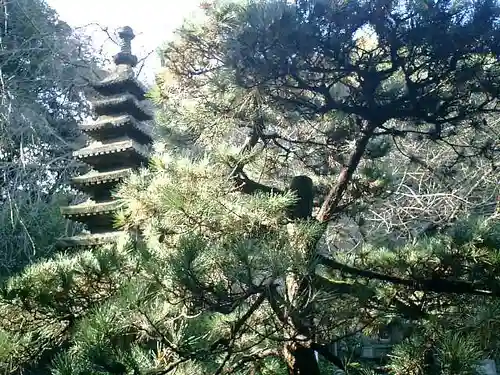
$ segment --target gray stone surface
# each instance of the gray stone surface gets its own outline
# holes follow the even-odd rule
[[[125,136],[135,139],[139,142],[144,144],[153,142],[151,129],[148,125],[138,121],[130,115],[124,114],[125,115],[113,116],[101,116],[93,123],[83,124],[78,127],[86,134],[93,139],[98,141]]]
[[[100,117],[93,123],[80,125],[80,129],[91,139],[87,146],[73,152],[73,156],[91,166],[94,170],[84,175],[73,178],[70,185],[91,197],[88,201],[81,204],[61,207],[61,214],[65,217],[85,224],[89,233],[83,233],[77,236],[64,238],[59,241],[58,245],[64,247],[89,247],[115,242],[122,233],[114,230],[114,219],[116,214],[123,206],[123,202],[115,200],[110,191],[128,177],[133,169],[147,165],[151,146],[153,140],[148,122],[153,119],[153,113],[145,98],[147,89],[136,79],[133,68],[137,63],[137,58],[132,54],[131,43],[134,37],[133,30],[127,26],[118,31],[120,39],[120,51],[115,57],[116,70],[107,77],[91,86],[101,97],[90,99],[94,112]]]

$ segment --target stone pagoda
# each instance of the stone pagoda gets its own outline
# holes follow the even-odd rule
[[[131,53],[131,41],[135,36],[132,29],[128,26],[120,29],[118,33],[121,40],[121,51],[114,57],[115,69],[108,77],[92,86],[98,95],[97,99],[91,101],[93,109],[98,118],[92,123],[80,125],[80,129],[89,139],[85,147],[74,152],[72,156],[91,167],[90,172],[72,179],[71,187],[90,196],[86,202],[61,208],[61,213],[65,218],[85,224],[86,230],[78,236],[63,238],[59,241],[59,246],[66,248],[80,246],[89,247],[114,242],[122,232],[114,228],[114,218],[122,203],[113,198],[112,191],[135,169],[147,165],[152,139],[148,122],[153,118],[152,112],[145,106],[146,89],[135,77],[133,70],[137,63],[137,57]]]

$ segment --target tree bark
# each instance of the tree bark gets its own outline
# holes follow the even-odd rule
[[[289,375],[321,375],[318,362],[315,355],[314,350],[308,347],[296,343],[285,345],[284,352],[286,361]]]
[[[359,165],[365,152],[367,146],[375,130],[379,125],[379,123],[375,122],[369,124],[366,129],[363,136],[357,140],[355,150],[351,156],[347,166],[344,167],[338,177],[337,182],[329,191],[316,218],[321,224],[332,219],[332,215],[336,212],[336,209],[339,205],[348,186],[352,179],[352,177]]]

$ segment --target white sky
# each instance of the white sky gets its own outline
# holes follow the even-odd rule
[[[48,4],[59,13],[61,19],[73,27],[81,27],[89,24],[96,23],[103,27],[108,27],[112,33],[118,28],[126,25],[132,27],[136,36],[132,43],[132,49],[139,59],[145,57],[147,53],[159,47],[162,43],[170,38],[174,29],[180,26],[184,18],[192,16],[193,12],[199,10],[200,0],[83,0],[79,1],[73,0],[47,0]],[[108,57],[118,52],[118,47],[111,42],[106,40],[107,36],[99,27],[89,26],[84,29],[93,37],[94,44],[98,47],[104,46],[104,52]],[[148,59],[141,75],[141,80],[151,82],[155,69],[160,66],[157,54],[153,53]]]

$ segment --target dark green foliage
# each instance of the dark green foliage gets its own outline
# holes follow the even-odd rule
[[[295,194],[297,198],[297,202],[291,211],[290,217],[293,219],[306,219],[311,217],[313,208],[314,192],[313,182],[309,177],[305,176],[297,176],[292,179],[290,185],[289,190]]]
[[[2,241],[0,245],[0,276],[8,276],[19,271],[26,265],[37,259],[41,259],[51,255],[55,250],[56,239],[63,233],[67,224],[60,214],[58,206],[65,201],[54,196],[51,202],[40,202],[20,199],[23,195],[18,195],[16,200],[8,201],[0,211],[0,237]]]
[[[96,78],[97,67],[100,57],[94,56],[87,39],[70,28],[44,1],[34,0],[3,1],[0,7],[0,262],[0,277],[19,270],[37,259],[44,258],[53,253],[55,238],[74,229],[65,224],[58,212],[58,207],[66,198],[68,177],[83,167],[72,160],[71,152],[82,140],[76,126],[91,113],[84,95],[88,90],[88,81]]]
[[[496,207],[499,187],[497,106],[498,66],[498,6],[497,2],[297,1],[265,0],[244,2],[216,2],[206,7],[206,18],[198,23],[186,23],[165,50],[165,66],[152,97],[159,106],[158,125],[164,131],[150,169],[135,174],[116,192],[126,208],[117,220],[125,228],[142,230],[141,241],[126,240],[114,247],[58,257],[31,266],[7,282],[0,304],[0,361],[6,372],[15,373],[24,368],[61,374],[322,374],[343,366],[349,374],[370,374],[383,371],[396,375],[470,374],[479,359],[497,356],[500,346],[493,332],[498,328],[499,219]],[[396,346],[378,361],[365,361],[362,347],[379,341],[380,331],[388,331]]]

